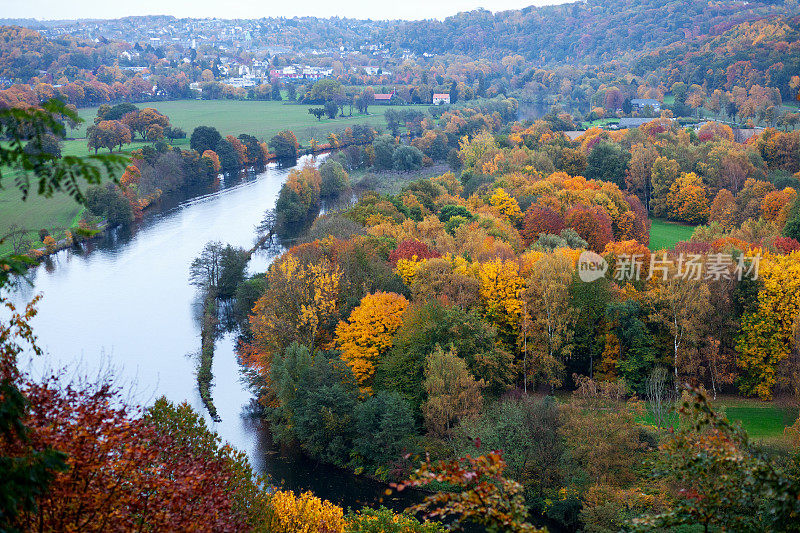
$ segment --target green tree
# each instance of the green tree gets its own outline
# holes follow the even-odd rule
[[[234,148],[229,141],[225,139],[221,139],[214,148],[219,158],[222,172],[227,175],[235,175],[239,173],[240,167],[239,158]]]
[[[481,390],[484,385],[483,379],[477,382],[468,370],[465,362],[457,356],[455,351],[452,347],[446,352],[439,345],[426,358],[424,387],[427,397],[422,409],[426,425],[435,437],[449,437],[453,428],[458,421],[476,415],[480,412],[483,400]]]
[[[372,471],[381,470],[391,463],[399,461],[403,453],[409,452],[413,443],[411,439],[416,435],[414,416],[409,403],[397,392],[380,391],[357,406],[354,414],[356,430],[356,436],[353,443],[353,451],[361,463]]]
[[[619,144],[603,141],[601,141],[594,146],[588,156],[586,174],[587,178],[597,179],[613,183],[624,189],[626,185],[625,182],[626,172],[630,158],[630,153],[622,148]]]
[[[111,227],[119,226],[128,227],[134,220],[134,213],[129,201],[115,184],[109,184],[89,187],[86,192],[86,206],[89,212],[93,215],[103,217]]]
[[[194,150],[201,154],[207,150],[216,151],[216,148],[222,138],[220,134],[216,128],[208,126],[198,126],[193,131],[190,137],[190,147]]]
[[[274,356],[271,368],[271,377],[278,404],[270,413],[275,439],[284,442],[297,441],[304,450],[313,457],[343,466],[348,462],[354,434],[354,415],[357,403],[358,387],[351,371],[343,362],[337,359],[328,359],[320,354],[311,354],[307,347],[294,342],[281,354]]]
[[[284,131],[271,138],[268,144],[271,151],[278,160],[296,160],[298,155],[298,148],[295,140],[294,143]]]
[[[321,197],[334,197],[349,189],[350,185],[349,181],[349,177],[343,166],[337,161],[329,158],[320,166],[319,170],[321,178],[320,193]]]
[[[446,306],[434,300],[408,310],[401,326],[395,334],[391,350],[379,363],[376,374],[377,388],[386,388],[399,391],[417,413],[425,399],[425,390],[423,386],[426,356],[435,350],[438,345],[452,346],[458,356],[465,360],[470,371],[486,380],[489,391],[499,395],[509,387],[513,374],[513,356],[499,345],[495,329],[490,326],[473,310],[467,311],[458,306]]]
[[[314,83],[309,93],[310,100],[315,103],[320,103],[333,101],[335,96],[343,93],[342,83],[337,80],[328,78],[330,79],[322,79]]]
[[[658,217],[663,217],[667,215],[668,211],[668,205],[667,198],[673,184],[678,178],[680,174],[680,167],[676,161],[660,155],[653,163],[651,170],[652,193],[651,206],[654,215]]]
[[[394,162],[393,157],[396,146],[394,139],[388,135],[383,135],[374,140],[372,145],[375,155],[375,160],[374,164],[377,169],[387,170],[392,168]]]
[[[523,485],[526,491],[526,500],[543,510],[547,498],[555,498],[568,473],[564,468],[564,444],[559,434],[560,416],[557,403],[553,397],[537,398],[524,396],[517,398],[507,398],[491,404],[476,418],[463,421],[456,430],[458,455],[479,455],[482,450],[502,450],[509,476]]]
[[[325,114],[331,119],[335,118],[337,114],[339,109],[337,104],[332,100],[327,100],[324,105]]]
[[[408,172],[410,171],[417,170],[422,167],[423,154],[419,149],[413,146],[402,145],[397,148],[392,155],[392,165],[395,170]]]
[[[620,351],[619,358],[615,363],[616,370],[637,393],[644,394],[646,380],[656,362],[650,333],[644,323],[640,318],[641,308],[637,302],[629,300],[627,301],[610,303],[606,309],[606,321],[609,329],[620,342]]]
[[[800,241],[800,195],[794,201],[791,207],[788,218],[783,230],[783,235]]]
[[[313,115],[319,121],[321,121],[321,119],[325,114],[325,109],[323,108],[309,108],[308,110],[309,114]]]

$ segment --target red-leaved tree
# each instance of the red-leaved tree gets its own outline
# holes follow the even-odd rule
[[[522,235],[526,245],[529,245],[538,239],[539,234],[543,233],[558,235],[565,227],[565,223],[561,214],[550,208],[537,204],[533,204],[526,210],[523,224]]]
[[[415,255],[418,260],[436,258],[441,257],[441,254],[424,243],[416,240],[405,240],[400,243],[397,248],[390,253],[389,258],[390,263],[394,266],[399,259],[412,259]]]
[[[566,219],[567,226],[573,228],[589,245],[590,249],[599,253],[603,252],[607,244],[613,240],[612,220],[604,209],[598,206],[588,207],[581,205],[576,205],[567,212]]]

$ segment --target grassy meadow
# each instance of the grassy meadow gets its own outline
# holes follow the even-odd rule
[[[260,139],[267,140],[280,131],[286,129],[292,130],[301,144],[307,144],[312,137],[323,143],[329,133],[336,132],[355,124],[368,124],[379,130],[385,129],[386,125],[384,114],[386,107],[380,106],[370,106],[370,115],[358,114],[355,108],[353,116],[338,117],[334,119],[323,118],[319,121],[308,113],[308,108],[317,106],[291,104],[275,101],[197,100],[172,101],[136,103],[139,108],[152,107],[169,117],[172,125],[180,127],[189,134],[196,127],[202,125],[214,126],[224,135],[250,134]],[[79,114],[86,122],[73,132],[76,137],[84,137],[86,127],[92,124],[97,111],[97,107],[80,109]],[[428,106],[410,106],[424,109]]]
[[[785,428],[792,425],[798,419],[798,407],[794,406],[784,405],[779,402],[764,402],[757,399],[728,396],[720,396],[715,400],[711,401],[713,407],[733,422],[738,422],[752,439],[769,444],[784,444]],[[643,421],[649,424],[653,424],[653,419],[649,411]],[[673,414],[670,418],[673,426],[678,423]]]
[[[682,241],[689,240],[694,231],[694,227],[690,226],[658,219],[651,219],[650,242],[649,247],[652,251],[672,248],[677,242]]]

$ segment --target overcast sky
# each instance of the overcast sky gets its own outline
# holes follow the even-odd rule
[[[563,3],[569,0],[299,0],[120,0],[0,0],[0,18],[74,19],[83,18],[115,18],[134,15],[147,15],[164,14],[182,17],[254,18],[274,16],[284,16],[288,17],[310,15],[322,17],[339,16],[355,18],[388,19],[408,19],[443,18],[461,11],[467,11],[481,7],[494,11],[517,9],[530,5],[541,5]]]

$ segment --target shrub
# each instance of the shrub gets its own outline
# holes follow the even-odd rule
[[[332,159],[328,159],[320,166],[319,171],[321,176],[320,195],[323,197],[334,197],[349,189],[350,186],[348,174],[340,163]]]
[[[395,170],[408,172],[410,171],[417,170],[422,167],[423,155],[421,151],[415,147],[411,146],[399,146],[394,152],[392,156],[392,165]]]

